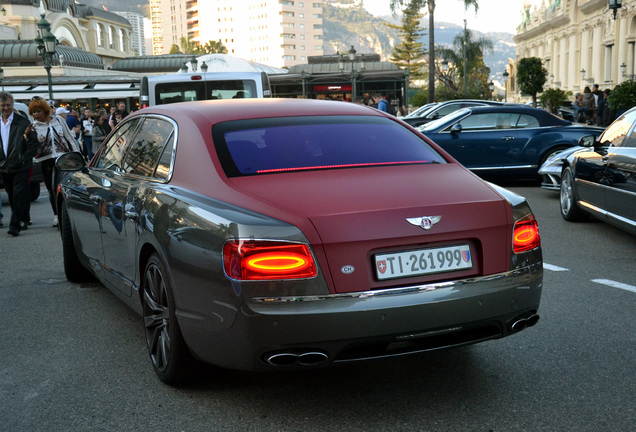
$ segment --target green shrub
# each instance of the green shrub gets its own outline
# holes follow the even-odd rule
[[[428,103],[428,92],[422,91],[420,91],[414,95],[411,99],[411,105],[414,107],[419,107],[424,105]]]
[[[608,105],[614,112],[625,111],[635,106],[636,106],[636,81],[625,81],[614,88],[611,92],[608,99]]]
[[[552,88],[544,90],[539,99],[540,100],[541,106],[553,114],[557,114],[559,108],[563,105],[565,101],[569,100],[572,96],[572,92],[556,88]]]

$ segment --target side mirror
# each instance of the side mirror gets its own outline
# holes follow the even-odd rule
[[[453,125],[450,130],[451,133],[454,134],[460,133],[462,131],[462,127],[461,124],[457,123]]]
[[[595,144],[597,138],[593,135],[586,135],[588,136],[584,136],[579,139],[578,144],[579,146],[589,148],[593,148]]]
[[[57,168],[62,171],[79,171],[85,168],[86,164],[84,158],[81,153],[77,152],[68,152],[70,153],[65,153],[58,157],[55,163]]]

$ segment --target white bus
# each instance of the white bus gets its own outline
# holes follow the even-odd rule
[[[271,89],[268,77],[265,72],[212,72],[198,73],[182,73],[143,77],[140,86],[140,102],[141,108],[157,105],[180,102],[206,100],[241,98],[256,98],[271,97]]]

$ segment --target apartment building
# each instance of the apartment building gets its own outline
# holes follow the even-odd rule
[[[221,41],[228,50],[229,54],[253,61],[277,67],[288,67],[307,62],[307,57],[323,55],[323,25],[322,14],[323,0],[313,1],[281,0],[243,0],[239,2],[232,0],[150,0],[151,12],[153,23],[153,54],[168,54],[173,45],[181,46],[181,41],[190,39],[203,45],[209,41]]]
[[[144,31],[144,18],[141,14],[132,12],[114,11],[114,13],[125,18],[130,22],[132,29],[130,36],[131,47],[136,56],[142,56],[146,55],[146,51]]]

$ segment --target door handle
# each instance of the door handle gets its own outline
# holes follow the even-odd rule
[[[513,136],[508,136],[506,137],[502,137],[501,140],[508,141],[514,140],[516,138]]]

